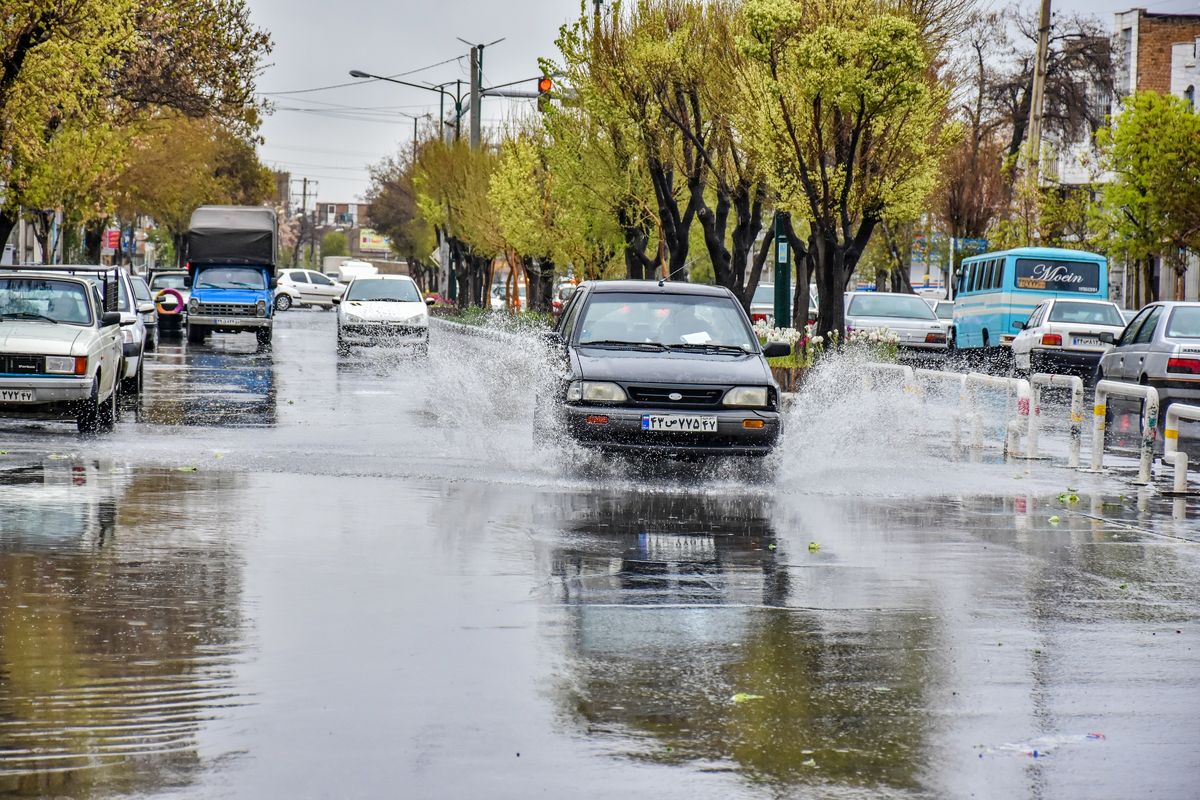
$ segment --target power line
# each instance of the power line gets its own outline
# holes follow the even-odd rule
[[[306,89],[274,92],[260,92],[259,95],[268,97],[301,94],[316,92],[375,82],[380,79],[371,79],[359,80]],[[415,74],[440,66],[460,61],[466,56],[458,56],[422,67],[394,74],[386,77],[397,78]]]

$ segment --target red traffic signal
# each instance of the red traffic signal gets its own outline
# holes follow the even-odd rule
[[[540,94],[547,94],[553,89],[553,82],[551,78],[547,76],[543,76],[538,79],[537,89]]]

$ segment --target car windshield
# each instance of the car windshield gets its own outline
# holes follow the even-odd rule
[[[116,282],[118,289],[118,310],[131,311],[132,307],[129,301],[126,285],[124,280],[117,280]],[[104,290],[101,284],[101,276],[96,274],[86,274],[80,276],[90,281],[91,283]],[[105,282],[110,282],[113,276],[111,272],[104,273]]]
[[[1049,317],[1049,322],[1101,325],[1123,327],[1125,323],[1117,307],[1113,304],[1099,303],[1085,303],[1066,301],[1059,301],[1053,304]]]
[[[185,289],[185,275],[181,274],[164,274],[155,276],[150,283],[151,289],[157,291],[167,289]]]
[[[133,284],[135,297],[140,301],[152,302],[152,296],[143,278],[133,278]]]
[[[938,318],[944,320],[949,320],[953,318],[954,304],[949,302],[946,302],[938,304],[935,312]]]
[[[51,279],[0,278],[0,317],[7,319],[25,319],[82,325],[91,324],[92,318],[85,286],[77,282]]]
[[[1180,338],[1200,338],[1200,306],[1182,306],[1174,309],[1169,320],[1165,335],[1169,337]]]
[[[858,317],[878,317],[932,320],[937,318],[926,302],[915,295],[890,295],[858,294],[853,297],[849,306],[848,315]]]
[[[252,267],[210,267],[201,269],[194,282],[194,289],[239,289],[262,290],[267,288],[265,274],[262,270]]]
[[[702,295],[623,292],[596,293],[587,306],[580,327],[579,343],[652,344],[667,346],[726,346],[753,352],[755,344],[739,306],[729,297]]]
[[[421,297],[413,281],[406,280],[375,278],[360,278],[353,281],[347,291],[345,299],[349,301],[421,302]]]

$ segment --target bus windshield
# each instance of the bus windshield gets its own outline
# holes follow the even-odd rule
[[[1094,262],[1082,262],[1021,258],[1016,260],[1016,288],[1053,292],[1066,292],[1095,294],[1099,292],[1101,264]]]

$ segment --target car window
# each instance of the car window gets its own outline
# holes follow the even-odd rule
[[[933,320],[937,317],[926,303],[915,295],[900,295],[861,293],[856,293],[851,299],[847,314],[853,316],[882,317]]]
[[[194,285],[195,289],[240,289],[261,290],[267,288],[264,273],[257,268],[232,266],[233,267],[209,267],[201,270],[195,280]]]
[[[579,343],[600,342],[654,343],[666,345],[717,345],[737,347],[750,351],[756,350],[757,342],[753,338],[740,306],[731,297],[687,294],[662,294],[655,292],[615,292],[596,294],[581,312],[579,327]]]
[[[1026,329],[1031,329],[1040,326],[1042,318],[1046,309],[1045,303],[1037,306],[1026,321]]]
[[[133,311],[132,306],[124,279],[118,279],[116,282],[118,288],[117,309],[123,311]],[[95,285],[99,286],[101,282],[101,276],[94,274],[85,274],[79,276],[88,280]],[[104,273],[105,283],[111,277],[112,273]]]
[[[560,331],[564,339],[569,341],[574,331],[575,325],[578,319],[579,312],[586,300],[587,291],[577,291],[568,302],[568,306],[565,310]]]
[[[1200,338],[1200,307],[1192,306],[1181,306],[1174,309],[1171,314],[1165,332],[1165,336],[1177,338]]]
[[[289,278],[294,282],[305,283],[309,282],[308,278],[304,272],[300,271],[294,271],[289,273]]]
[[[320,273],[310,273],[308,277],[314,285],[328,286],[333,285],[333,282]]]
[[[1155,330],[1162,315],[1163,310],[1163,306],[1154,306],[1136,334],[1132,340],[1132,343],[1141,344],[1150,342],[1153,338]]]
[[[418,302],[422,301],[414,282],[410,280],[375,278],[358,278],[353,281],[347,291],[344,299],[350,301]]]
[[[134,277],[132,281],[134,289],[134,296],[140,301],[149,302],[153,302],[152,296],[144,279],[140,277]]]
[[[0,319],[25,319],[81,325],[89,325],[92,321],[91,309],[88,302],[86,286],[78,282],[36,278],[2,278],[0,282]]]
[[[774,285],[760,283],[756,288],[753,298],[752,304],[757,305],[769,305],[774,303]]]
[[[1141,326],[1152,309],[1151,307],[1147,307],[1140,310],[1126,326],[1121,336],[1115,344],[1119,346],[1132,343]]]
[[[1049,316],[1049,322],[1056,322],[1095,325],[1118,326],[1123,326],[1123,321],[1116,306],[1111,304],[1084,303],[1060,300],[1054,304]]]
[[[155,291],[166,289],[185,289],[185,276],[182,274],[164,274],[154,276],[150,283],[150,288]]]

